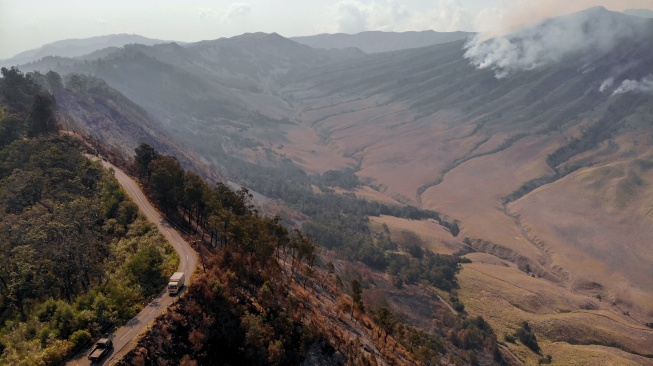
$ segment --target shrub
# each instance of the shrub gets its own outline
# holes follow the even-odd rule
[[[532,331],[529,325],[526,321],[523,321],[520,327],[514,335],[526,346],[534,352],[539,353],[540,349],[535,335]]]
[[[504,341],[507,342],[511,343],[515,343],[516,339],[513,335],[509,334],[505,334],[504,337]]]
[[[82,347],[92,342],[92,337],[90,333],[86,330],[77,330],[71,335],[69,339],[71,343],[72,343],[74,348],[80,347],[81,346]]]

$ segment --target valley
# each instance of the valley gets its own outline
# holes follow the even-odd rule
[[[647,87],[653,61],[653,22],[595,7],[569,16],[551,19],[497,40],[515,52],[497,57],[502,48],[490,41],[476,45],[469,37],[423,47],[366,52],[352,48],[312,48],[275,34],[258,33],[188,44],[126,45],[96,59],[46,58],[21,66],[23,70],[54,71],[64,75],[64,87],[47,82],[70,129],[108,145],[108,151],[117,161],[129,162],[135,147],[144,142],[176,157],[183,167],[196,172],[209,182],[230,181],[264,195],[257,210],[281,217],[288,226],[312,233],[334,261],[351,260],[372,286],[385,280],[386,297],[394,292],[390,284],[405,273],[391,271],[392,263],[416,246],[438,254],[462,256],[452,294],[470,316],[483,316],[502,344],[526,364],[535,364],[550,354],[554,364],[653,364],[653,189],[653,90]],[[535,39],[547,40],[551,30],[565,32],[578,46],[528,48]],[[541,352],[536,354],[522,343],[509,340],[526,321],[539,341]],[[431,326],[423,315],[410,318],[427,330]],[[596,39],[603,26],[613,27],[609,37]],[[353,238],[343,222],[365,233]],[[391,300],[398,311],[409,311],[410,305]],[[421,278],[418,286],[433,287]]]

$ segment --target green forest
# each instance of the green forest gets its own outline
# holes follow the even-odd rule
[[[27,365],[61,365],[66,358],[88,347],[93,340],[132,318],[142,307],[141,303],[159,292],[179,262],[176,254],[153,226],[147,223],[110,173],[83,155],[88,149],[77,140],[58,131],[56,104],[52,96],[36,83],[35,76],[61,80],[55,72],[45,75],[23,74],[16,69],[3,68],[0,87],[0,263],[0,357],[0,364]]]

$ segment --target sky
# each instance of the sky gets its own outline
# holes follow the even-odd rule
[[[423,30],[450,31],[470,31],[499,33],[520,25],[552,16],[565,14],[599,5],[618,12],[627,9],[653,9],[653,0],[390,0],[245,0],[239,1],[217,0],[188,0],[182,1],[154,0],[0,0],[0,59],[59,40],[121,33],[136,34],[155,39],[190,42],[233,36],[249,32],[275,32],[287,37],[329,33],[356,33],[369,30],[394,31],[419,31]]]

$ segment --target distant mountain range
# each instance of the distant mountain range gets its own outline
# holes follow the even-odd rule
[[[422,47],[469,38],[474,33],[462,32],[454,32],[444,33],[431,31],[413,32],[390,32],[370,31],[356,34],[323,34],[311,36],[289,38],[297,42],[315,48],[333,49],[350,48],[357,48],[367,53],[382,52]],[[88,60],[102,58],[119,48],[129,44],[139,44],[148,46],[173,42],[184,46],[186,42],[158,40],[133,34],[113,34],[82,39],[70,39],[54,42],[35,49],[22,52],[8,59],[0,60],[0,66],[6,67],[22,65],[37,61],[45,57],[78,58]],[[199,44],[216,41],[203,41]]]
[[[623,13],[628,15],[641,17],[644,18],[653,18],[653,10],[645,9],[628,9],[630,10],[625,10]]]
[[[466,39],[473,36],[476,33],[464,32],[436,32],[431,30],[416,32],[393,32],[371,31],[362,32],[357,34],[346,34],[342,33],[332,34],[322,34],[310,36],[296,37],[291,37],[291,39],[299,43],[305,44],[315,48],[358,48],[367,53],[374,53],[392,51],[423,47]]]
[[[82,39],[68,39],[50,43],[38,48],[22,52],[8,59],[0,60],[0,64],[5,67],[20,65],[32,62],[48,56],[65,57],[73,58],[89,54],[98,50],[114,47],[121,47],[127,44],[135,44],[152,45],[169,42],[163,40],[153,39],[133,34],[113,34]]]

